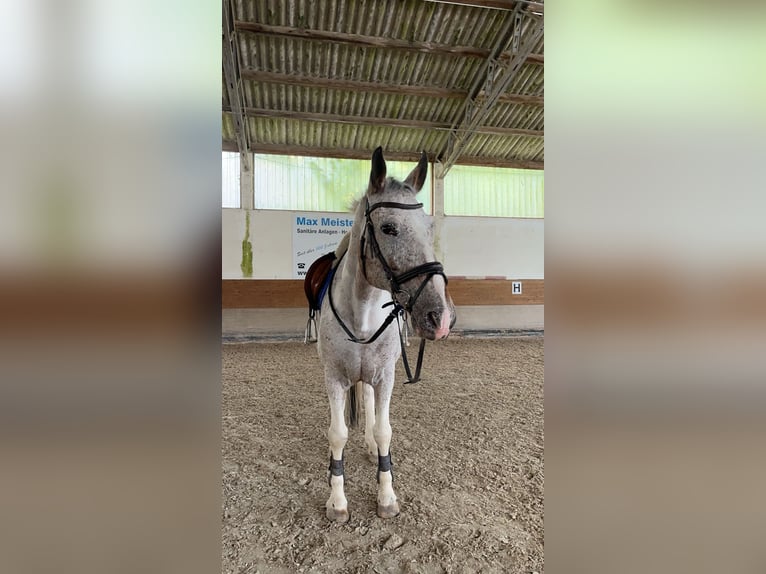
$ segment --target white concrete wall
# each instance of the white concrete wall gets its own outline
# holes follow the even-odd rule
[[[261,210],[250,210],[250,240],[253,251],[253,279],[292,279],[292,269],[293,263],[292,246],[293,212],[289,211]],[[242,241],[245,235],[245,210],[235,209],[222,209],[222,279],[241,279]]]
[[[454,276],[499,276],[524,279],[544,279],[544,220],[479,217],[446,217],[442,220],[440,241],[442,261],[448,274]],[[253,250],[253,279],[292,279],[292,232],[294,211],[250,210],[250,239]],[[240,267],[242,251],[241,247],[245,232],[245,209],[222,209],[222,278],[227,279],[243,278]]]

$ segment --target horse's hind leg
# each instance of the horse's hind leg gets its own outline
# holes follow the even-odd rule
[[[363,384],[365,419],[365,441],[367,448],[368,456],[371,462],[378,463],[378,455],[377,444],[374,436],[375,414],[375,392],[373,387],[368,384]]]
[[[331,423],[328,433],[331,454],[330,467],[328,475],[328,481],[331,488],[331,493],[326,505],[326,515],[330,520],[340,522],[348,522],[349,514],[344,489],[343,450],[348,438],[348,431],[345,421],[345,409],[346,393],[340,381],[327,378],[326,382],[331,412]]]
[[[393,489],[393,474],[391,468],[390,446],[392,434],[389,418],[389,406],[393,385],[393,372],[389,381],[379,383],[375,388],[375,415],[374,436],[378,451],[378,482],[377,515],[382,518],[390,518],[398,515],[400,511],[396,496]]]

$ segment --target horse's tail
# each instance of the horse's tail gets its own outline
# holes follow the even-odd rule
[[[358,426],[358,415],[361,409],[361,399],[363,391],[362,387],[363,383],[360,381],[351,386],[349,389],[349,426],[356,429]]]

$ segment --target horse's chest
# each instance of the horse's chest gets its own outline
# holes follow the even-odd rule
[[[372,383],[376,383],[378,378],[386,371],[390,371],[394,369],[398,354],[397,352],[398,348],[395,344],[383,344],[377,349],[363,349],[362,352],[360,370],[361,380]]]
[[[355,345],[348,347],[342,355],[342,359],[335,364],[349,383],[353,383],[360,380],[371,384],[375,384],[389,373],[393,371],[399,354],[398,340],[384,335],[381,341],[368,345]]]

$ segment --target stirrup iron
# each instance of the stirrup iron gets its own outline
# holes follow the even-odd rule
[[[318,339],[318,330],[315,318],[315,312],[311,309],[307,322],[304,337],[304,344],[315,343]],[[312,338],[312,323],[313,325],[313,332],[314,334]]]

